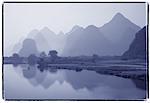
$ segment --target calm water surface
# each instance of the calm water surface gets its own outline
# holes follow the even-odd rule
[[[146,91],[145,90],[140,88],[135,84],[134,80],[117,77],[116,76],[106,75],[99,74],[94,71],[90,71],[84,70],[77,72],[73,70],[55,69],[40,70],[35,66],[21,65],[15,67],[12,65],[4,65],[4,95],[5,99],[140,99],[145,98]],[[139,83],[143,83],[144,82],[139,82]]]

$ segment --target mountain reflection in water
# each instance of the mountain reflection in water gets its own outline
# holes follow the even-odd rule
[[[12,65],[4,65],[5,72],[4,73],[5,76],[4,81],[8,80],[5,84],[5,97],[9,99],[13,98],[18,99],[18,98],[25,99],[23,98],[42,99],[92,99],[140,99],[145,98],[146,94],[146,92],[144,89],[143,85],[139,85],[138,83],[142,83],[141,81],[137,81],[136,79],[136,83],[134,80],[126,79],[110,75],[104,75],[97,73],[94,71],[83,70],[79,72],[78,72],[74,70],[58,69],[50,68],[37,68],[37,66],[21,65],[17,67],[13,67]],[[32,93],[25,93],[21,92],[24,97],[19,97],[19,95],[11,95],[14,93],[9,93],[13,84],[9,84],[9,82],[11,78],[11,75],[8,77],[10,73],[9,69],[12,69],[11,73],[14,71],[19,75],[22,76],[19,78],[23,79],[25,78],[28,82],[33,87],[37,90],[36,88],[39,88],[40,85],[43,89],[36,91],[38,93],[36,93],[32,92],[34,91],[33,88],[30,92]],[[19,85],[27,85],[25,84],[21,84],[21,82],[17,81],[18,86]],[[25,88],[28,92],[29,88]],[[33,96],[33,93],[35,95],[37,96]],[[29,94],[30,95],[25,95],[25,94]],[[12,79],[16,79],[14,76],[14,78]],[[16,87],[16,89],[18,88],[20,87]],[[63,92],[61,91],[66,90]],[[66,87],[69,86],[68,88]],[[73,93],[76,92],[78,93]]]

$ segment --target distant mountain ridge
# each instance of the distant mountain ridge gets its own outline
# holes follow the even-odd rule
[[[33,39],[35,42],[39,51],[39,52],[46,51],[48,54],[48,51],[54,49],[58,51],[58,54],[59,52],[61,56],[76,56],[85,55],[90,56],[94,54],[97,54],[101,56],[115,56],[115,55],[119,56],[123,54],[124,52],[128,50],[129,46],[135,37],[136,32],[140,30],[141,28],[129,20],[120,13],[117,13],[109,22],[105,24],[101,27],[97,27],[93,25],[90,25],[85,28],[81,27],[82,26],[75,25],[69,32],[64,34],[61,30],[59,34],[57,34],[52,31],[47,27],[42,28],[44,29],[38,30],[34,30],[29,33],[27,37]]]
[[[86,55],[99,54],[103,53],[104,54],[108,52],[106,51],[110,49],[108,48],[110,44],[110,43],[103,35],[96,26],[92,25],[90,25],[88,26],[84,29],[81,27],[77,27],[76,25],[76,29],[69,33],[66,39],[66,44],[64,50],[64,55],[67,56],[72,55],[70,56]],[[99,48],[103,46],[103,49]],[[104,48],[104,44],[105,42],[105,46]]]
[[[36,29],[32,30],[27,36],[27,38],[35,40],[37,47],[40,53],[41,52],[43,51],[48,52],[48,50],[47,50],[49,47],[49,45],[47,41],[43,35],[44,34],[40,31]]]
[[[101,27],[100,26],[100,31],[110,40],[114,42],[116,42],[121,38],[123,38],[121,37],[126,34],[123,33],[126,33],[128,29],[133,29],[133,31],[137,31],[141,29],[140,27],[133,23],[128,19],[121,14],[122,13],[117,13],[109,22],[105,24]]]
[[[139,29],[140,31],[140,27],[133,23],[122,15],[121,13],[117,13],[112,19],[111,21],[105,24],[101,27],[97,27],[93,25],[90,25],[85,28],[84,28],[77,26],[73,27],[73,28],[67,37],[66,41],[66,45],[64,49],[64,55],[68,56],[69,55],[77,56],[78,55],[88,55],[97,54],[101,56],[112,55],[110,56],[117,55],[122,55],[129,47],[135,36],[135,34]]]
[[[112,54],[116,55],[120,55],[124,53],[124,51],[126,51],[129,47],[129,46],[135,37],[135,33],[141,29],[140,27],[133,23],[125,17],[120,13],[117,13],[112,19],[111,21],[105,24],[101,27],[100,26],[100,30],[104,35],[108,39],[113,43],[112,50],[113,48]]]

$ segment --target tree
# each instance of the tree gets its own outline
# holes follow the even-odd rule
[[[59,57],[57,56],[58,52],[56,50],[52,50],[48,52],[50,53],[47,55],[49,55],[53,58]]]
[[[44,51],[40,53],[40,58],[45,58],[47,56],[45,52]]]
[[[35,54],[31,54],[27,59],[28,59],[28,64],[31,65],[35,65],[37,62],[37,56],[36,58]]]
[[[11,56],[14,58],[19,58],[20,57],[19,54],[15,53]]]
[[[51,57],[51,61],[54,62],[56,61],[54,60],[56,60],[58,56],[57,57],[58,52],[55,50],[51,50],[51,52],[50,50],[48,55]]]

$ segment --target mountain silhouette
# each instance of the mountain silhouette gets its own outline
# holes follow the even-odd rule
[[[113,43],[112,47],[113,51],[111,51],[111,54],[116,55],[120,55],[124,53],[124,51],[126,51],[129,47],[129,46],[133,40],[135,36],[135,34],[138,30],[142,29],[140,27],[133,23],[128,19],[121,14],[122,13],[117,13],[109,22],[105,24],[101,27],[100,26],[100,30],[107,38],[108,39]]]
[[[38,55],[39,53],[37,48],[36,43],[33,39],[25,39],[23,42],[22,47],[19,52],[19,55],[25,57],[27,57],[32,54]]]
[[[47,41],[50,46],[52,47],[54,44],[57,38],[55,33],[48,28],[49,27],[44,27],[44,28],[40,30],[40,31],[43,35]]]
[[[43,35],[43,36],[46,40],[49,46],[49,50],[57,50],[59,53],[62,52],[63,46],[64,48],[65,38],[65,34],[61,31],[57,34],[52,31],[47,27],[45,27],[41,30],[40,31]]]
[[[23,41],[25,37],[22,37],[17,41],[16,42],[14,45],[14,46],[9,47],[7,51],[11,50],[10,51],[9,55],[10,54],[13,55],[10,53],[18,53],[22,47],[22,41]]]
[[[66,35],[61,31],[57,34],[56,34],[47,27],[42,28],[44,29],[39,30],[35,29],[29,32],[27,36],[27,37],[24,38],[14,45],[12,53],[13,52],[17,52],[21,49],[23,42],[23,40],[27,39],[31,39],[34,40],[36,45],[39,52],[45,51],[47,54],[49,51],[50,50],[57,50],[59,53],[60,55],[60,51],[61,53],[64,47]]]
[[[122,55],[124,57],[122,58],[129,59],[146,59],[147,50],[146,49],[146,29],[147,27],[146,26],[144,27],[139,31],[136,33],[136,37],[135,38],[131,44],[128,50]]]
[[[97,54],[101,56],[112,55],[110,56],[117,55],[122,55],[129,47],[135,36],[135,34],[139,29],[140,31],[140,27],[133,23],[125,17],[120,13],[117,13],[112,19],[112,20],[105,24],[101,27],[97,27],[93,25],[90,25],[85,28],[83,28],[79,26],[75,25],[69,33],[67,33],[66,44],[64,50],[64,55],[69,55],[73,56],[82,55],[88,55]]]
[[[93,25],[90,25],[85,28],[85,29],[79,26],[77,26],[73,27],[71,31],[66,35],[68,35],[66,39],[66,44],[64,50],[64,55],[68,55],[69,57],[69,55],[73,56],[86,55],[99,54],[103,54],[107,55],[107,51],[110,50],[109,47],[111,43],[104,36],[99,30],[99,28]]]
[[[12,52],[19,52],[21,49],[23,45],[23,41],[27,39],[31,39],[34,40],[36,46],[39,51],[39,52],[46,51],[48,51],[46,50],[50,47],[49,46],[47,42],[43,36],[43,34],[41,34],[39,30],[35,29],[31,31],[30,31],[27,36],[23,38],[20,40],[19,39],[19,43],[18,41],[14,46],[12,50]]]
[[[34,39],[37,45],[37,47],[40,52],[44,51],[48,53],[49,49],[50,49],[50,47],[47,41],[43,35],[43,33],[39,32],[35,35]]]
[[[34,29],[36,30],[32,30],[28,35],[27,38],[33,39],[36,43],[37,47],[40,53],[41,52],[43,51],[48,52],[50,47],[47,41],[43,35],[43,33],[42,33],[38,30]]]
[[[132,29],[136,32],[135,33],[139,30],[140,30],[140,27],[133,23],[128,19],[121,14],[122,13],[117,13],[109,22],[105,24],[101,27],[100,26],[100,31],[110,40],[114,42],[116,42],[121,39],[123,35],[126,35],[124,34],[128,32],[130,33],[130,29]],[[129,31],[128,30],[129,28]]]
[[[39,30],[35,29],[34,29],[28,33],[27,38],[29,38],[34,39],[34,38],[39,32]]]
[[[116,55],[120,56],[121,55],[126,51],[128,50],[129,46],[135,37],[136,32],[140,30],[141,28],[122,15],[121,13],[117,13],[109,22],[105,24],[101,27],[97,27],[93,25],[90,25],[85,28],[81,27],[82,26],[75,25],[69,32],[65,34],[62,32],[61,31],[57,34],[52,31],[47,27],[42,28],[44,29],[38,30],[33,30],[28,34],[27,38],[30,38],[34,40],[39,51],[39,52],[43,51],[47,52],[50,50],[57,50],[59,54],[61,54],[63,56],[75,56],[86,55],[91,56],[89,55],[97,54],[101,56],[112,56]],[[22,43],[21,43],[15,46],[18,49]]]

